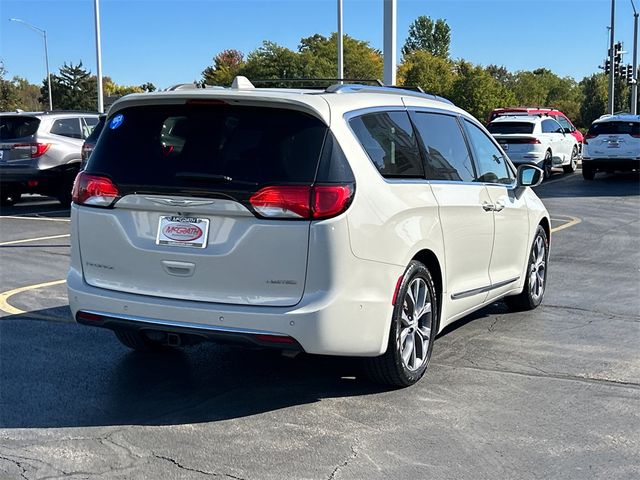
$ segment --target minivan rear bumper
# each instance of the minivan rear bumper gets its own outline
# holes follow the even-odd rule
[[[88,285],[80,272],[72,267],[68,273],[67,284],[70,308],[75,319],[83,324],[112,329],[121,328],[188,334],[215,341],[229,341],[304,351],[313,354],[348,356],[377,356],[385,352],[393,309],[392,303],[393,289],[398,277],[404,272],[403,267],[356,259],[358,266],[349,266],[359,271],[358,275],[345,276],[345,283],[325,291],[305,294],[300,303],[292,307],[250,306],[169,299],[109,290]],[[259,335],[290,337],[294,342],[279,345],[274,341],[262,342]],[[88,312],[101,317],[99,321],[85,321],[78,312]],[[372,279],[371,284],[351,285],[351,279]],[[383,292],[379,290],[379,285],[386,285]]]

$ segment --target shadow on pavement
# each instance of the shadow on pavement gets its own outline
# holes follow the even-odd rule
[[[20,202],[13,206],[0,206],[0,216],[30,216],[35,215],[44,217],[59,218],[68,218],[70,210],[64,207],[54,198],[37,195],[27,195],[22,197]]]
[[[540,186],[535,188],[535,193],[542,199],[548,198],[571,197],[610,197],[636,196],[640,195],[640,172],[624,172],[610,174],[604,173],[598,173],[593,181],[587,181],[583,179],[580,172],[574,174],[559,176],[554,176],[549,182],[543,182]],[[562,182],[562,188],[559,188],[558,182]]]
[[[0,428],[33,428],[126,425],[168,425],[217,421],[254,415],[297,405],[317,402],[324,398],[375,394],[389,389],[360,380],[359,362],[352,359],[300,355],[294,359],[286,358],[276,351],[243,349],[205,343],[182,351],[146,355],[132,352],[120,345],[113,334],[105,330],[85,327],[72,323],[35,320],[25,315],[0,318]],[[59,317],[65,312],[46,309],[30,313],[34,318]]]

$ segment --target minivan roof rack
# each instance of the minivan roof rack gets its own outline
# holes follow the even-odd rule
[[[452,105],[455,105],[451,101],[443,97],[422,91],[417,91],[414,89],[420,87],[411,87],[407,88],[395,86],[375,86],[356,84],[337,84],[329,87],[324,91],[328,93],[335,93],[339,94],[344,93],[372,93],[391,94],[408,96],[439,101]]]
[[[287,86],[294,86],[297,88],[307,88],[311,89],[326,88],[327,84],[332,85],[337,83],[350,84],[369,84],[377,86],[383,86],[383,82],[378,79],[343,78],[278,78],[274,79],[262,79],[252,80],[253,85],[264,84],[276,84],[280,88],[287,88]],[[305,86],[300,84],[310,84]]]

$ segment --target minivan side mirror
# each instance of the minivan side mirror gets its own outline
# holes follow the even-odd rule
[[[531,165],[520,165],[517,170],[517,187],[535,187],[541,184],[543,179],[544,174],[543,170],[535,166]]]

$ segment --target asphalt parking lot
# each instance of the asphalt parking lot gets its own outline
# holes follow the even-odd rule
[[[499,302],[447,328],[436,341],[431,365],[424,379],[408,390],[383,389],[362,379],[357,362],[335,358],[300,356],[292,360],[273,353],[204,344],[160,357],[130,353],[109,332],[75,325],[69,317],[64,282],[69,255],[68,214],[53,201],[34,196],[0,214],[0,479],[100,478],[365,479],[640,479],[640,178],[638,174],[599,175],[594,182],[584,182],[579,173],[557,176],[537,189],[554,219],[549,278],[544,304],[533,312],[511,313]]]

